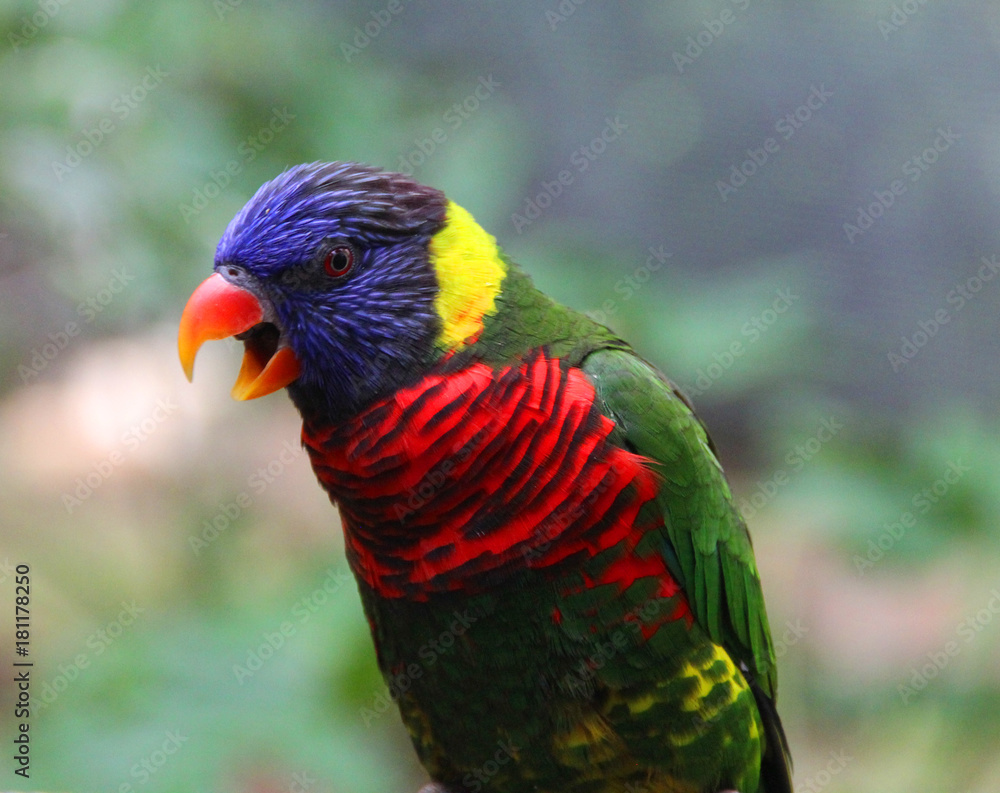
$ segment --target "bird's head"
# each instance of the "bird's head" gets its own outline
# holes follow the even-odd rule
[[[232,394],[238,399],[252,399],[286,387],[305,418],[337,419],[352,415],[371,401],[412,381],[440,358],[474,340],[482,329],[483,317],[493,311],[506,268],[495,242],[462,208],[448,201],[440,191],[420,185],[406,176],[352,163],[318,163],[295,166],[263,186],[228,225],[216,251],[214,273],[194,291],[181,317],[178,352],[189,379],[197,352],[204,341],[234,336],[245,343],[243,364]]]

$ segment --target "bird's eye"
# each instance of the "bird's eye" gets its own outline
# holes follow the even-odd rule
[[[354,252],[349,246],[336,246],[328,251],[324,257],[323,264],[325,272],[332,277],[338,278],[346,275],[353,269],[354,261]]]

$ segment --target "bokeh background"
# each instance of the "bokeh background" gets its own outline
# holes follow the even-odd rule
[[[992,793],[1000,788],[1000,566],[997,323],[1000,289],[1000,6],[988,0],[695,1],[604,4],[589,1],[269,3],[250,0],[16,0],[0,8],[0,657],[0,787],[54,791],[415,791],[424,778],[378,676],[357,596],[343,558],[339,522],[298,447],[298,416],[283,395],[237,404],[227,396],[241,357],[238,343],[203,350],[193,386],[183,380],[173,340],[184,299],[208,272],[224,225],[261,183],[295,162],[345,158],[410,171],[469,209],[548,292],[610,324],[688,390],[711,429],[754,535],[780,659],[780,699],[800,791]],[[32,762],[30,781],[13,775],[13,568],[31,566]]]

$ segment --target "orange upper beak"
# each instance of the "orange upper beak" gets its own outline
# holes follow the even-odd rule
[[[225,338],[246,332],[264,320],[264,310],[258,298],[250,292],[225,280],[220,274],[215,273],[203,282],[190,297],[181,317],[178,336],[179,357],[187,378],[191,381],[197,352],[205,341]],[[279,344],[273,351],[260,344],[254,344],[247,338],[242,366],[232,392],[233,397],[239,400],[246,400],[269,394],[292,383],[300,374],[299,362],[290,347]]]

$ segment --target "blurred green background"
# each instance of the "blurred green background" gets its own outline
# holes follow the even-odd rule
[[[1000,574],[997,316],[1000,294],[1000,7],[991,2],[697,0],[606,5],[588,1],[267,3],[250,0],[41,0],[5,3],[0,13],[0,526],[0,787],[55,791],[415,791],[424,778],[379,678],[353,582],[347,579],[339,523],[298,448],[298,416],[282,395],[242,404],[229,400],[240,346],[209,345],[189,386],[176,359],[174,332],[186,296],[210,271],[214,246],[228,221],[264,180],[303,160],[358,160],[413,173],[469,209],[546,291],[610,324],[690,392],[713,434],[753,532],[780,659],[780,707],[791,743],[798,790],[994,792],[1000,788]],[[31,565],[32,765],[29,782],[13,775],[13,567]]]

